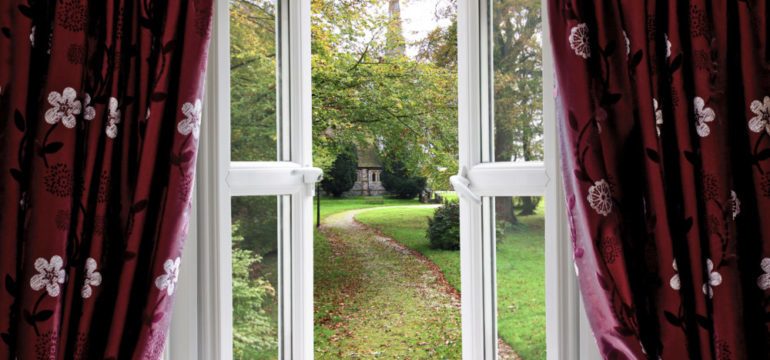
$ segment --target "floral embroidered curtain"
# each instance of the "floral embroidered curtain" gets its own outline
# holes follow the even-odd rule
[[[40,359],[131,358],[157,359],[162,355],[179,268],[182,243],[186,238],[201,114],[201,102],[212,11],[212,0],[169,1],[157,0],[10,0],[0,2],[0,208],[0,358]]]
[[[555,0],[549,2],[550,25],[558,86],[558,104],[561,150],[576,270],[591,324],[602,354],[609,359],[762,359],[770,357],[770,177],[770,29],[770,7],[766,1],[746,0],[631,1]]]

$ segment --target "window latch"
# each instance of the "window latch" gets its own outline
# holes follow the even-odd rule
[[[467,171],[465,167],[463,167],[459,174],[450,177],[450,182],[457,193],[468,200],[470,200],[477,204],[481,204],[481,198],[470,189],[470,180],[466,177]]]
[[[292,171],[292,174],[301,176],[302,180],[306,187],[307,194],[315,195],[315,184],[322,179],[323,172],[320,168],[312,167],[302,167]]]

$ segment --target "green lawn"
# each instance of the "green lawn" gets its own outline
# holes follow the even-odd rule
[[[326,226],[323,230],[315,232],[314,248],[315,326],[315,358],[320,359],[363,358],[445,359],[460,359],[460,315],[457,308],[448,304],[449,299],[445,295],[425,286],[425,265],[413,256],[406,256],[375,240],[377,233],[370,229],[351,230],[330,226],[339,218],[332,215],[346,210],[367,207],[365,202],[355,199],[329,203],[326,212],[322,209]]]
[[[500,337],[509,344],[524,359],[544,359],[546,355],[545,348],[545,284],[543,210],[541,205],[535,216],[519,217],[521,224],[513,228],[506,229],[497,246],[498,316],[498,329]],[[440,267],[448,280],[456,288],[460,289],[459,252],[431,249],[425,235],[428,217],[432,216],[434,210],[423,208],[375,209],[358,215],[356,219],[363,223],[374,227],[405,245],[423,254]]]
[[[386,197],[355,197],[337,198],[321,197],[321,215],[322,219],[330,215],[349,210],[376,207],[402,205],[420,205],[419,201],[415,199],[409,200],[397,199]],[[317,212],[316,202],[315,198],[313,204],[314,220]]]

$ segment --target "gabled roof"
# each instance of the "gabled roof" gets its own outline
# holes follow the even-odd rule
[[[357,152],[358,160],[358,168],[382,168],[382,163],[380,160],[379,155],[375,147],[371,145],[366,145],[358,148]]]

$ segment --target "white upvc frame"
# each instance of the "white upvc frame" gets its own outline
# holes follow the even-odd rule
[[[232,359],[232,309],[231,196],[278,196],[279,283],[277,287],[279,302],[279,358],[284,359],[313,359],[313,255],[312,199],[315,182],[320,179],[321,170],[312,166],[310,1],[276,0],[277,96],[278,160],[263,162],[230,162],[230,54],[229,1],[216,1],[206,83],[205,111],[202,127],[196,191],[194,227],[182,260],[198,266],[188,266],[189,272],[182,274],[170,339],[170,357],[174,359]]]
[[[452,178],[452,183],[460,194],[461,238],[461,274],[463,359],[497,359],[497,327],[494,200],[494,196],[545,196],[547,200],[545,213],[546,292],[546,342],[548,359],[596,358],[589,348],[581,353],[581,343],[593,343],[590,335],[581,337],[578,290],[572,266],[560,169],[558,163],[558,147],[553,89],[554,82],[548,29],[547,0],[542,0],[543,58],[543,117],[545,162],[512,163],[492,162],[493,124],[493,93],[490,34],[491,28],[489,16],[492,4],[490,0],[460,0],[458,4],[458,47],[459,125],[458,129],[461,173]]]
[[[278,48],[282,65],[277,75],[280,103],[280,162],[230,162],[230,67],[229,0],[216,1],[213,36],[210,51],[197,180],[190,235],[185,249],[169,343],[170,359],[232,359],[231,229],[230,196],[280,195],[281,228],[288,231],[280,242],[282,283],[280,287],[281,331],[281,359],[313,359],[312,192],[319,170],[311,168],[310,0],[278,0]],[[489,163],[491,149],[480,146],[491,141],[490,103],[491,93],[487,13],[490,0],[460,0],[458,5],[459,127],[461,176],[452,183],[466,189],[461,197],[461,238],[463,359],[495,359],[497,350],[494,227],[494,210],[490,196],[545,196],[548,200],[546,211],[546,335],[548,359],[599,359],[594,342],[584,321],[578,321],[577,287],[572,269],[564,204],[557,158],[558,150],[554,110],[552,64],[549,45],[543,47],[544,163]],[[543,11],[543,40],[548,39],[547,13]]]

